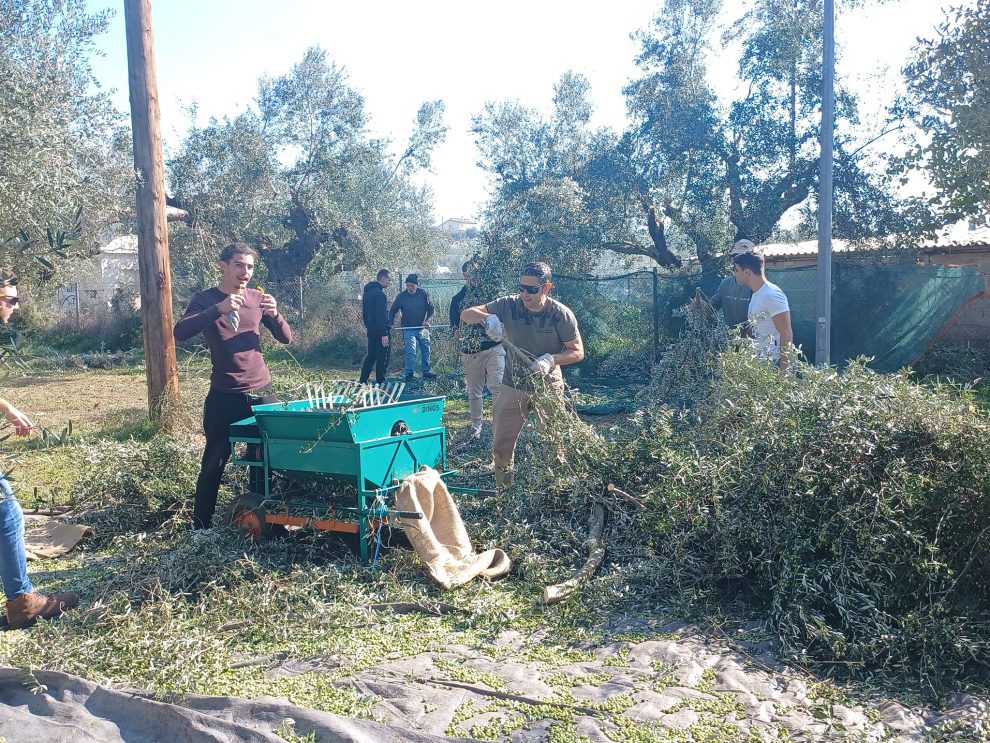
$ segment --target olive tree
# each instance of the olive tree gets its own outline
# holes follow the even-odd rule
[[[133,180],[127,132],[120,114],[112,107],[107,92],[100,90],[87,60],[94,51],[94,38],[106,30],[109,12],[87,13],[85,0],[0,0],[0,258],[24,271],[31,266],[50,277],[61,260],[93,248],[98,235],[107,225],[128,218],[131,207]]]
[[[176,204],[189,211],[189,224],[204,242],[213,246],[237,239],[257,245],[270,281],[288,282],[315,270],[324,277],[365,267],[427,262],[443,249],[445,236],[433,223],[430,191],[416,183],[414,173],[430,166],[432,150],[445,138],[443,101],[424,102],[417,113],[408,145],[397,158],[389,154],[389,143],[369,135],[363,97],[348,84],[345,72],[329,60],[325,51],[315,46],[285,75],[260,80],[255,104],[234,116],[192,127],[168,165],[168,177]]]
[[[927,175],[936,189],[932,203],[948,222],[964,217],[979,217],[985,222],[990,218],[990,66],[990,0],[978,0],[972,7],[959,7],[949,11],[935,38],[920,40],[914,50],[914,58],[905,68],[911,116],[923,135],[903,160],[903,169],[919,170]]]

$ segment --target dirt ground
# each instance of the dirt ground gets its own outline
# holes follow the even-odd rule
[[[3,381],[4,394],[10,402],[27,414],[38,427],[42,426],[59,431],[71,421],[78,432],[92,432],[111,426],[138,422],[147,416],[147,387],[143,372],[129,370],[122,372],[98,370],[88,370],[83,372],[66,372],[57,374],[10,377]]]
[[[35,434],[28,439],[12,437],[3,442],[3,453],[10,459],[11,479],[23,505],[28,508],[43,504],[61,505],[75,480],[76,457],[81,456],[79,448],[48,445],[45,437],[67,437],[73,441],[143,437],[149,433],[147,384],[143,367],[112,369],[82,369],[24,374],[9,374],[0,382],[1,394],[35,423]],[[208,385],[207,375],[198,373],[183,375],[180,381],[181,410],[179,414],[180,426],[194,438],[199,438],[199,414]]]

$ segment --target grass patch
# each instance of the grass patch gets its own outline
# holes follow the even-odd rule
[[[12,462],[12,484],[24,509],[65,505],[69,502],[78,483],[85,463],[85,455],[82,449],[76,446],[66,446],[53,449],[21,451]]]

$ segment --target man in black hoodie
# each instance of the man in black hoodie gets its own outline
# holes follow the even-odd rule
[[[361,370],[360,381],[363,385],[369,381],[372,368],[375,368],[377,384],[384,384],[390,356],[389,336],[390,324],[387,299],[384,291],[391,282],[390,272],[386,269],[380,269],[375,280],[367,283],[363,288],[362,307],[363,321],[367,331],[368,341],[368,351]]]

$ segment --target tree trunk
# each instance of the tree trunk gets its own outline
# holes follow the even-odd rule
[[[297,198],[293,196],[293,202],[288,215],[282,222],[297,234],[280,248],[262,247],[260,256],[266,267],[268,280],[274,287],[298,284],[299,277],[305,277],[308,267],[320,249],[332,244],[336,245],[338,250],[338,260],[332,272],[339,273],[356,268],[363,262],[363,252],[345,225],[337,224],[329,232],[314,226],[308,212]],[[298,294],[286,291],[283,295],[292,307],[298,303]]]

